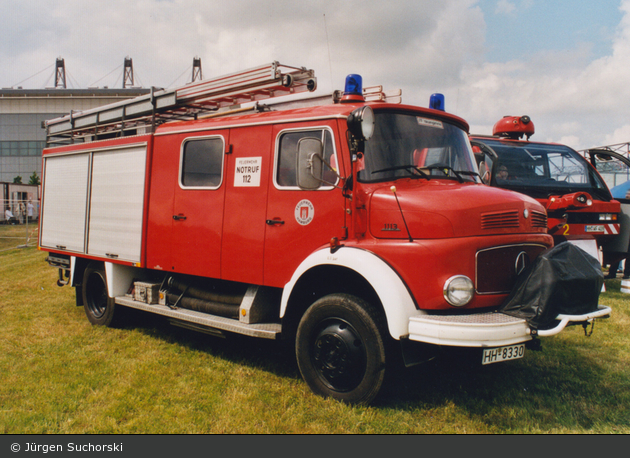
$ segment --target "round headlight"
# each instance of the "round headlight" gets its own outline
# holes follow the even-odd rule
[[[468,277],[461,275],[450,277],[446,282],[443,290],[446,301],[451,305],[457,307],[461,307],[466,305],[472,300],[474,293],[474,286],[472,281]]]

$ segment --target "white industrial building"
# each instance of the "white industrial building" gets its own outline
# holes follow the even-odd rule
[[[12,183],[17,176],[22,177],[22,183],[27,184],[32,174],[36,173],[41,180],[41,164],[42,150],[45,146],[46,132],[42,125],[43,121],[67,114],[73,111],[80,111],[149,93],[150,89],[134,88],[125,88],[65,89],[61,88],[41,89],[0,89],[0,182]]]

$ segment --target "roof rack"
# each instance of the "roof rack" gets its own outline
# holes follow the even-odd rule
[[[317,85],[313,70],[283,65],[275,61],[270,64],[168,90],[151,87],[150,94],[79,112],[72,112],[65,116],[45,121],[47,140],[47,146],[73,143],[77,141],[86,141],[153,132],[158,125],[171,120],[188,120],[197,119],[200,113],[215,112],[222,108],[275,97],[315,90]]]
[[[372,86],[363,88],[364,97],[367,102],[371,102],[375,101],[391,103],[398,104],[402,103],[402,90],[400,89],[392,90],[388,91],[384,91],[382,85],[377,86]]]

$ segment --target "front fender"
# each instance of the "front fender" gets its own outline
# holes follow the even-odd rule
[[[390,334],[393,338],[398,339],[409,334],[409,317],[425,314],[417,309],[407,288],[395,270],[378,256],[366,250],[352,247],[342,247],[333,254],[328,248],[317,251],[308,256],[299,266],[294,273],[290,281],[285,285],[282,296],[280,314],[280,318],[284,317],[290,297],[296,284],[305,273],[314,267],[328,265],[344,267],[353,270],[363,277],[373,287],[383,306],[385,313]]]

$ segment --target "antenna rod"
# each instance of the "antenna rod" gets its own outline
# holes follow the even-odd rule
[[[334,90],[334,86],[332,70],[332,64],[331,57],[329,40],[328,35],[328,31],[327,27],[325,13],[323,16],[326,35],[326,39],[328,50],[328,54],[329,66],[331,81],[331,90],[335,91]]]
[[[390,188],[393,193],[395,197],[406,229],[408,234],[409,240],[411,242],[413,242],[413,239],[411,235],[408,227],[401,207],[396,193],[396,188],[395,186],[391,186],[391,188]]]

